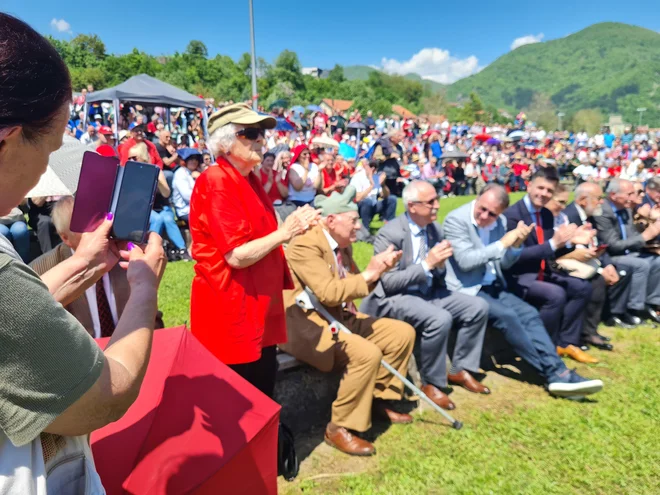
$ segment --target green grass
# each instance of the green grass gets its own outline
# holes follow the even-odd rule
[[[660,366],[660,330],[647,328],[628,331],[603,328],[602,332],[613,337],[616,351],[612,353],[593,351],[602,363],[589,367],[579,366],[578,371],[585,376],[600,377],[606,388],[591,401],[579,403],[551,398],[540,388],[490,371],[485,381],[493,392],[491,396],[477,396],[457,389],[452,396],[458,406],[453,415],[466,423],[461,431],[450,430],[435,413],[427,410],[417,414],[414,425],[389,427],[376,441],[378,453],[375,457],[359,459],[346,456],[322,444],[303,462],[300,475],[292,484],[280,480],[280,493],[287,494],[452,494],[559,494],[616,494],[637,495],[660,494]],[[180,262],[168,265],[160,291],[160,303],[168,327],[189,321],[190,282],[193,276],[193,264]],[[453,209],[473,198],[449,198],[441,200],[440,221]],[[360,243],[353,250],[359,266],[364,267],[371,254],[371,246]]]

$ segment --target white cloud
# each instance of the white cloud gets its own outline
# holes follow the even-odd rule
[[[517,38],[513,41],[510,47],[512,51],[521,46],[531,44],[538,43],[542,41],[544,37],[544,33],[541,33],[537,35],[528,35]]]
[[[424,48],[412,56],[409,60],[401,61],[394,59],[383,58],[381,62],[382,67],[386,72],[398,74],[416,73],[423,78],[446,84],[450,84],[457,80],[473,74],[481,70],[478,59],[473,55],[462,59],[451,55],[449,51],[438,48]]]
[[[51,27],[55,30],[61,33],[68,32],[66,33],[71,33],[71,26],[68,22],[63,19],[59,19],[53,18],[50,23]]]

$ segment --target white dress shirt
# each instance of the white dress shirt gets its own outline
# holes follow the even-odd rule
[[[94,284],[85,291],[94,329],[94,338],[101,338],[101,334],[100,319],[98,311],[96,288],[96,284]],[[110,308],[114,324],[117,325],[118,319],[118,315],[116,301],[108,273],[105,273],[102,278],[104,287]],[[71,248],[72,253],[75,251]]]
[[[532,218],[533,222],[536,222],[536,214],[538,210],[532,205],[529,195],[525,195],[523,200]],[[556,246],[554,241],[551,237],[548,241],[553,251],[556,251]],[[538,226],[543,229],[543,225]],[[567,247],[571,247],[570,246],[567,242]],[[541,222],[543,217],[538,217],[541,218]]]
[[[421,243],[420,233],[422,228],[413,221],[407,213],[406,214],[411,235],[411,240],[413,252],[413,264],[421,264],[425,272],[427,278],[428,286],[432,286],[433,280],[433,274],[425,259],[421,259],[419,258]],[[433,247],[428,244],[428,231],[425,230],[426,234],[427,250],[427,254]],[[408,287],[409,290],[415,290],[419,288],[415,285]]]

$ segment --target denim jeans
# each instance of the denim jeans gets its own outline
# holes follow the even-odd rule
[[[27,226],[25,222],[19,221],[8,226],[6,225],[0,224],[0,234],[7,238],[14,246],[17,252],[26,264],[28,261],[30,248],[29,241],[29,234]]]
[[[394,219],[396,214],[397,198],[391,195],[381,200],[378,200],[374,197],[368,197],[358,203],[358,209],[363,224],[368,230],[373,217],[378,213],[383,221],[389,221]]]
[[[186,245],[180,230],[174,218],[174,214],[169,206],[164,206],[162,210],[158,212],[152,210],[150,216],[150,231],[160,234],[164,226],[167,235],[171,242],[175,245],[177,249],[184,249]]]

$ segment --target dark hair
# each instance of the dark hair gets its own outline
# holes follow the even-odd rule
[[[4,13],[0,13],[0,129],[15,126],[22,126],[22,132],[25,139],[32,141],[51,124],[56,113],[64,104],[72,99],[72,88],[69,72],[64,62],[52,44],[23,21]]]
[[[543,168],[539,168],[532,176],[530,182],[533,182],[535,179],[540,178],[553,182],[559,182],[559,177],[557,171],[554,167],[547,167]]]
[[[272,157],[274,160],[275,158],[275,154],[271,152],[265,152],[263,156],[263,160],[264,162],[267,158]]]

